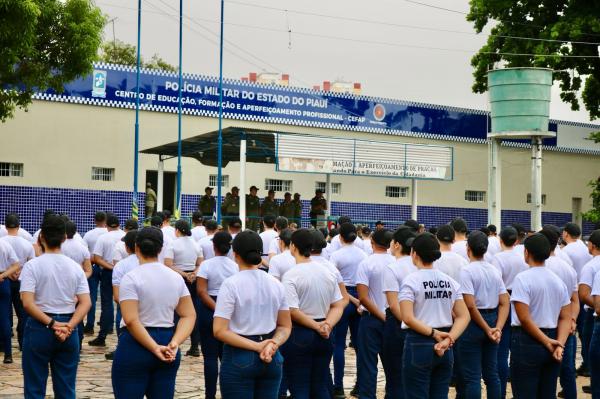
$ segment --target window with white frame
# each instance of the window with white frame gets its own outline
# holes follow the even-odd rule
[[[91,178],[92,180],[97,181],[114,181],[115,170],[114,168],[100,167],[92,167]]]
[[[218,175],[209,175],[209,181],[208,186],[213,187],[217,187]],[[222,175],[221,178],[221,186],[224,187],[228,187],[229,185],[229,175]]]
[[[292,190],[292,182],[291,180],[269,179],[265,179],[265,190],[273,190],[277,192],[291,192]]]
[[[474,202],[485,202],[486,200],[486,191],[467,190],[465,192],[465,201]]]
[[[337,182],[332,182],[331,184],[331,188],[332,194],[341,194],[341,183]],[[316,182],[315,185],[315,190],[320,190],[324,193],[326,193],[326,182]]]
[[[386,197],[395,198],[403,198],[408,197],[408,187],[400,186],[386,186],[385,191],[385,195]]]
[[[526,200],[527,204],[531,204],[532,202],[532,197],[531,193],[529,193],[527,194],[527,198]],[[546,194],[542,194],[542,199],[541,197],[542,205],[546,205]]]
[[[0,177],[23,177],[23,165],[22,163],[18,163],[0,162]]]

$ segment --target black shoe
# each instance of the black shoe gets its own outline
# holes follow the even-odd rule
[[[94,334],[94,328],[92,327],[86,327],[83,332],[85,336],[93,336]]]
[[[333,395],[334,399],[345,399],[346,397],[345,393],[343,388],[334,388]]]
[[[590,373],[588,367],[582,364],[578,369],[577,367],[576,374],[578,376],[589,377],[590,375]]]
[[[592,389],[590,385],[586,385],[588,386],[582,386],[582,391],[587,394],[591,394],[592,393]]]
[[[94,339],[89,341],[88,344],[88,345],[92,346],[101,347],[105,347],[106,345],[105,339],[100,337],[98,337]]]
[[[13,359],[11,355],[5,355],[4,358],[3,363],[6,364],[11,364],[13,363]]]
[[[108,360],[112,360],[114,359],[114,355],[115,351],[110,351],[112,352],[105,353],[105,359]]]
[[[198,357],[200,356],[200,352],[198,348],[197,347],[193,348],[193,347],[186,352],[186,356]]]
[[[357,397],[359,397],[358,388],[357,384],[355,384],[350,393],[350,396]]]
[[[560,398],[564,398],[564,393],[562,389],[559,393],[558,391],[557,397]]]

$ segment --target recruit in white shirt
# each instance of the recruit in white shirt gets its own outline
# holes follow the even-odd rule
[[[339,234],[332,238],[330,244],[327,249],[328,253],[331,254],[342,248],[344,245],[341,241],[340,236]],[[364,253],[365,249],[362,239],[361,240],[358,236],[352,243],[351,245],[355,246],[361,249]],[[371,246],[370,243],[370,239],[369,242],[369,246]]]
[[[339,284],[343,284],[343,278],[341,274],[337,268],[328,260],[323,256],[321,255],[311,255],[310,259],[319,263],[326,267],[329,270],[336,276],[336,280]]]
[[[176,236],[175,232],[175,228],[172,226],[169,225],[161,227],[161,231],[163,232],[163,236],[170,241],[171,241],[175,240]]]
[[[600,273],[596,273],[595,277],[594,278],[593,285],[591,293],[592,296],[595,297],[600,296]],[[596,317],[598,317],[598,315],[596,312]]]
[[[85,244],[74,239],[66,239],[61,245],[61,253],[68,257],[77,263],[77,264],[82,265],[85,260],[90,260],[90,254]]]
[[[333,252],[330,257],[329,260],[340,272],[344,280],[344,284],[347,286],[352,287],[356,286],[356,274],[358,270],[358,266],[367,256],[364,252],[356,246],[352,245],[345,245],[337,251]]]
[[[139,260],[135,254],[131,254],[116,263],[113,270],[112,279],[112,286],[120,286],[121,281],[124,276],[132,270],[139,266]]]
[[[214,250],[214,245],[212,240],[214,235],[209,235],[199,240],[198,245],[202,252],[202,256],[204,260],[212,259],[215,255]]]
[[[515,309],[515,301],[528,305],[531,318],[536,325],[540,328],[556,328],[561,308],[570,304],[570,296],[566,286],[557,275],[545,267],[532,267],[516,276],[513,285],[511,297],[511,310],[512,326],[522,326]]]
[[[409,274],[404,280],[401,287],[399,298],[399,302],[406,301],[413,302],[413,310],[415,318],[433,328],[440,328],[451,327],[453,322],[452,316],[452,312],[455,301],[462,300],[462,296],[459,291],[459,283],[444,273],[434,269],[421,269],[416,272]],[[408,327],[403,321],[402,328],[407,329]]]
[[[600,256],[594,256],[590,261],[585,264],[581,270],[581,274],[579,280],[579,285],[583,284],[589,287],[592,287],[595,275],[600,271]]]
[[[573,263],[573,267],[575,268],[579,279],[581,277],[581,273],[583,266],[593,258],[589,253],[588,247],[580,240],[567,244],[562,250],[569,256]]]
[[[388,265],[394,262],[394,257],[386,253],[384,254],[374,254],[369,256],[359,264],[359,265],[356,277],[356,284],[367,286],[369,299],[374,303],[381,312],[385,312],[386,305],[387,303],[383,287],[383,275]]]
[[[268,256],[271,243],[273,241],[278,237],[278,233],[274,230],[273,229],[269,229],[264,231],[259,234],[263,243],[263,258],[264,260],[268,260]]]
[[[407,255],[397,259],[386,267],[382,276],[382,287],[384,294],[388,292],[395,292],[399,295],[400,289],[405,278],[412,273],[418,271],[418,268],[414,265],[411,257]],[[386,299],[386,308],[389,306]]]
[[[107,233],[108,232],[107,228],[105,228],[97,227],[93,229],[84,234],[83,240],[87,246],[90,253],[94,251],[98,238],[102,235]]]
[[[12,265],[19,262],[19,259],[16,254],[11,245],[7,241],[0,240],[0,272],[4,272]]]
[[[195,270],[197,260],[202,257],[202,249],[197,244],[193,238],[188,236],[184,237],[177,237],[175,240],[171,241],[164,251],[164,259],[173,259],[173,266],[183,272],[190,272]]]
[[[128,256],[128,255],[125,243],[121,240],[119,240],[115,245],[113,259],[114,264],[115,264]]]
[[[144,327],[173,327],[175,310],[181,298],[190,295],[184,281],[179,274],[159,263],[145,263],[125,274],[121,280],[119,288],[119,303],[129,300],[138,301],[139,320]],[[126,325],[122,319],[121,326]]]
[[[114,252],[115,244],[126,234],[121,230],[112,230],[100,236],[97,241],[94,249],[93,254],[101,257],[105,262],[112,263],[114,259]]]
[[[204,226],[196,226],[191,229],[192,237],[196,242],[200,241],[203,238],[207,236],[206,229]]]
[[[39,309],[46,313],[55,314],[71,314],[75,312],[76,296],[89,293],[87,280],[81,266],[63,254],[44,254],[39,257],[32,259],[24,265],[20,275],[21,286],[20,292],[29,292],[34,293],[35,302]]]
[[[289,250],[285,250],[284,252],[279,254],[272,257],[269,263],[269,269],[268,273],[276,278],[281,281],[283,277],[296,263],[295,258],[291,254]]]
[[[462,268],[466,266],[469,262],[464,258],[456,252],[448,251],[443,251],[440,258],[433,263],[433,268],[441,271],[457,281],[461,280],[460,279],[460,273]]]
[[[235,333],[242,335],[264,335],[275,331],[279,311],[289,310],[283,286],[277,279],[261,270],[254,269],[241,271],[226,279],[221,286],[217,299],[214,317],[219,317],[229,320],[229,329]]]
[[[22,237],[18,236],[6,236],[1,238],[0,237],[0,241],[4,241],[10,245],[14,251],[18,259],[19,264],[22,266],[29,260],[34,258],[35,254],[32,243]]]
[[[335,275],[323,265],[312,260],[311,262],[298,264],[292,269],[286,273],[282,281],[285,291],[287,302],[290,308],[298,309],[312,319],[325,319],[332,304],[343,299]]]
[[[490,264],[484,261],[476,261],[469,264],[461,270],[460,277],[460,291],[462,295],[466,294],[474,296],[477,309],[494,309],[498,307],[500,295],[507,293],[504,283],[498,270]]]
[[[562,259],[555,255],[547,259],[545,263],[546,268],[556,274],[566,286],[570,294],[578,291],[578,287],[577,276],[576,271],[566,262]]]
[[[218,296],[223,281],[239,271],[239,266],[227,256],[217,256],[202,262],[197,273],[197,277],[207,280],[208,296]]]
[[[514,248],[503,251],[495,255],[490,263],[495,266],[501,274],[506,288],[508,290],[512,290],[512,287],[514,279],[518,274],[530,268],[525,262],[523,255],[515,246]]]
[[[456,253],[462,257],[466,260],[469,261],[468,255],[467,252],[467,243],[467,240],[457,241],[451,245],[451,250]]]

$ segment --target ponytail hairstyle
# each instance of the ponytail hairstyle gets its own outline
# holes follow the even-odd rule
[[[136,245],[143,257],[150,258],[154,258],[158,256],[162,249],[163,245],[163,233],[159,228],[155,227],[145,227],[139,230],[135,240]]]
[[[340,226],[339,233],[340,235],[343,240],[344,243],[352,243],[356,240],[357,236],[357,231],[355,226],[351,223],[344,223]]]
[[[233,241],[233,250],[246,264],[253,265],[259,265],[262,261],[263,243],[261,238],[255,231],[247,230],[236,235],[235,239]]]
[[[307,229],[302,228],[292,233],[291,237],[291,241],[294,246],[298,251],[301,256],[306,258],[310,257],[314,244],[314,238],[312,233]]]
[[[440,246],[438,241],[435,236],[430,233],[426,232],[419,235],[413,239],[411,245],[413,250],[425,264],[430,264],[432,263],[441,257]]]
[[[317,230],[310,230],[311,233],[313,237],[313,244],[312,251],[311,249],[312,254],[320,255],[321,254],[323,249],[327,247],[327,242],[324,236],[321,231]]]
[[[227,232],[222,231],[216,233],[212,238],[214,250],[215,250],[215,255],[220,256],[226,256],[229,252],[231,248],[232,240],[232,236]]]

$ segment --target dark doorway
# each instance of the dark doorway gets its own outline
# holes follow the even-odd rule
[[[157,211],[168,210],[174,213],[175,201],[176,177],[176,172],[168,172],[164,171],[163,174],[163,181],[164,185],[163,196],[163,209],[157,209]],[[157,191],[158,173],[156,170],[146,170],[146,184],[149,182],[154,190]]]

